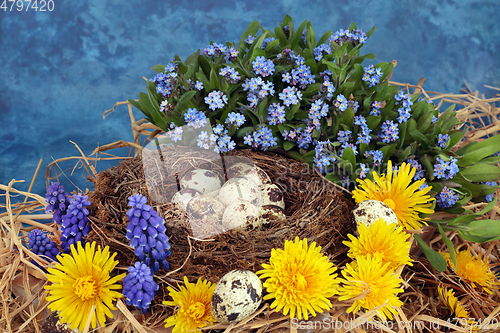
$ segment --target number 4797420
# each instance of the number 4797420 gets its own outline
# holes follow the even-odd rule
[[[29,0],[24,1],[22,0],[3,0],[3,1],[0,7],[0,10],[7,11],[29,11],[29,10],[42,12],[47,11],[53,11],[55,5],[53,0],[33,0],[35,1]]]

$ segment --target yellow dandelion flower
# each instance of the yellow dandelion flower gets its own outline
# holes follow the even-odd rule
[[[47,278],[52,284],[44,287],[50,294],[45,298],[51,302],[48,306],[51,311],[60,311],[59,315],[61,322],[70,324],[71,329],[77,328],[82,332],[94,305],[95,307],[91,321],[92,328],[96,328],[96,320],[102,327],[107,317],[113,318],[111,311],[117,309],[112,305],[116,299],[122,297],[121,293],[113,290],[121,289],[121,285],[115,283],[123,278],[127,274],[122,274],[111,278],[110,273],[119,262],[113,260],[117,253],[110,256],[108,245],[101,251],[100,245],[95,252],[96,242],[86,244],[84,249],[79,241],[76,248],[71,244],[71,254],[65,254],[57,256],[58,262],[54,268],[48,268]]]
[[[440,284],[438,287],[438,291],[440,298],[444,305],[450,312],[450,318],[469,318],[468,312],[455,296],[453,290],[448,290]]]
[[[431,190],[431,186],[419,191],[419,187],[424,184],[425,178],[412,183],[413,176],[415,175],[416,169],[404,162],[396,173],[392,169],[392,162],[389,160],[387,168],[387,175],[378,176],[376,172],[373,173],[375,183],[368,179],[362,180],[357,178],[357,181],[360,185],[360,190],[357,186],[353,193],[353,197],[357,203],[370,199],[382,201],[390,207],[395,213],[398,219],[399,224],[406,229],[420,229],[423,225],[427,225],[425,219],[419,218],[419,213],[430,214],[434,212],[429,201],[434,199],[426,194]]]
[[[405,291],[400,287],[401,281],[397,275],[393,274],[393,270],[388,269],[389,263],[383,264],[380,258],[375,258],[369,255],[360,257],[356,260],[355,264],[346,264],[346,268],[341,272],[345,279],[340,280],[344,284],[339,288],[340,300],[346,300],[356,298],[353,304],[347,311],[348,313],[352,312],[356,312],[361,309],[371,310],[381,306],[376,312],[382,320],[393,319],[392,315],[397,313],[393,307],[398,307],[404,305],[395,294]]]
[[[165,321],[165,327],[175,326],[172,330],[173,333],[182,332],[201,332],[200,328],[210,325],[216,321],[211,313],[211,299],[215,288],[215,284],[205,280],[198,279],[196,285],[189,282],[185,275],[184,280],[185,286],[178,286],[180,290],[175,292],[174,288],[168,287],[169,294],[173,301],[163,301],[163,305],[175,306],[179,306],[177,313],[169,317]]]
[[[466,327],[474,327],[478,329],[475,319],[469,317],[469,313],[465,308],[455,296],[453,290],[448,290],[440,284],[438,287],[438,293],[440,298],[444,305],[450,312],[448,318],[458,318],[457,322]]]
[[[368,227],[365,225],[360,225],[358,229],[360,236],[357,238],[350,234],[348,236],[351,241],[344,241],[343,244],[349,247],[348,257],[355,259],[361,256],[371,255],[373,257],[380,258],[383,264],[389,263],[389,269],[394,269],[401,265],[407,264],[412,266],[409,254],[411,243],[408,241],[409,235],[404,232],[402,227],[395,228],[395,224],[388,224],[384,219],[380,219]]]
[[[272,249],[270,260],[270,264],[262,264],[264,269],[257,272],[261,279],[267,278],[263,285],[268,293],[263,300],[274,299],[270,309],[276,308],[276,312],[283,310],[284,315],[290,314],[290,318],[294,318],[297,313],[298,320],[304,317],[307,321],[310,312],[314,317],[317,312],[321,313],[326,309],[330,309],[332,305],[328,298],[334,295],[338,286],[337,274],[333,274],[336,269],[326,256],[320,253],[321,247],[314,242],[308,247],[307,239],[300,240],[297,236],[294,242],[286,240],[284,249]]]
[[[488,288],[498,288],[499,283],[496,280],[495,274],[489,270],[489,261],[487,257],[481,258],[481,255],[473,257],[470,252],[470,248],[467,249],[463,251],[455,250],[455,258],[456,256],[457,267],[455,271],[458,276],[471,283],[472,287],[476,287],[476,284],[482,286],[487,293],[492,294],[491,290]],[[440,252],[447,261],[452,270],[454,266],[449,253],[444,253]]]

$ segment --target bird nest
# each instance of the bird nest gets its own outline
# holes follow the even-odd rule
[[[89,194],[89,200],[93,203],[90,210],[90,218],[93,223],[93,230],[88,239],[104,246],[109,245],[112,252],[118,252],[117,258],[121,265],[129,266],[138,260],[125,237],[127,223],[128,197],[138,193],[146,196],[151,205],[165,220],[173,254],[168,259],[171,270],[161,270],[156,276],[169,282],[182,282],[184,275],[191,281],[196,281],[198,276],[216,283],[223,275],[234,269],[246,269],[254,272],[262,268],[261,264],[268,261],[273,248],[282,248],[285,240],[293,239],[297,236],[316,242],[337,266],[342,266],[346,260],[346,247],[342,244],[350,230],[350,213],[354,205],[350,195],[319,175],[305,164],[279,155],[248,150],[237,150],[225,157],[226,161],[234,157],[243,157],[252,161],[269,175],[271,182],[281,188],[284,195],[286,219],[272,221],[261,229],[247,230],[232,229],[205,239],[197,239],[194,235],[187,213],[176,205],[169,203],[172,196],[178,189],[175,180],[149,190],[144,171],[147,167],[140,156],[130,160],[123,161],[117,166],[99,173],[96,177],[89,177],[96,189]],[[165,166],[179,165],[175,173],[182,175],[194,166],[210,164],[210,169],[219,172],[222,179],[226,178],[223,169],[216,163],[208,161],[205,155],[176,148],[175,153],[163,154]],[[167,299],[167,284],[161,284],[160,291],[155,300]]]

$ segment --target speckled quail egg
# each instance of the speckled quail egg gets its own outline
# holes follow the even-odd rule
[[[237,269],[230,272],[222,277],[215,287],[211,301],[211,313],[216,320],[221,323],[228,323],[240,321],[252,315],[258,308],[262,300],[262,284],[257,275],[250,271],[241,269]]]
[[[271,183],[271,179],[260,167],[256,166],[251,166],[247,164],[241,163],[237,163],[231,167],[226,171],[228,179],[239,177],[245,177],[250,179],[260,186]]]
[[[195,169],[197,170],[192,170],[183,175],[180,181],[180,185],[181,189],[191,188],[197,190],[203,194],[218,190],[221,188],[221,181],[219,176],[214,172],[209,170],[201,169]]]
[[[358,235],[358,226],[362,224],[368,226],[369,226],[382,217],[388,224],[394,223],[396,227],[398,224],[398,220],[396,215],[392,209],[389,206],[382,202],[377,200],[365,200],[356,205],[351,214],[351,223],[353,228],[356,235]]]
[[[171,203],[178,205],[181,209],[186,210],[186,207],[189,201],[193,198],[197,196],[201,195],[201,192],[195,189],[191,188],[187,188],[179,191],[172,197]]]
[[[220,190],[218,200],[226,206],[239,202],[249,202],[259,207],[261,206],[261,196],[260,189],[256,183],[250,179],[246,178],[237,177],[229,180],[224,184]]]
[[[235,228],[244,229],[252,229],[259,228],[262,224],[259,218],[260,212],[260,208],[252,204],[247,202],[241,203],[235,203],[230,205],[225,209],[224,214],[222,218],[222,224],[226,227],[231,229]]]
[[[282,220],[286,219],[286,217],[284,209],[278,206],[274,205],[263,205],[261,209],[260,216],[260,222],[264,225],[271,223],[271,221],[276,220]]]
[[[189,218],[191,219],[214,222],[219,222],[222,218],[224,211],[224,205],[214,198],[202,195],[192,198],[188,203],[186,209]]]
[[[243,171],[250,169],[254,166],[252,163],[247,163],[239,162],[232,165],[228,168],[227,168],[226,172],[228,179],[236,177],[237,177],[244,172]]]
[[[262,206],[267,205],[275,205],[285,209],[284,197],[283,194],[277,185],[271,184],[265,184],[261,186]]]

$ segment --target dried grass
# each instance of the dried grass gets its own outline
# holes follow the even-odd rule
[[[41,332],[41,323],[49,315],[43,287],[47,280],[44,271],[33,264],[32,259],[44,268],[48,266],[47,261],[28,250],[25,246],[28,232],[36,227],[55,233],[57,238],[58,231],[56,223],[40,223],[41,220],[50,220],[50,215],[44,214],[45,202],[42,196],[30,193],[31,189],[25,192],[16,189],[17,181],[13,180],[7,185],[0,185],[1,195],[5,196],[6,204],[1,206],[0,221],[0,329],[4,332]],[[120,251],[122,263],[118,268],[124,270],[134,259],[124,237],[124,199],[131,193],[147,193],[138,170],[130,168],[135,167],[143,145],[161,131],[143,120],[135,121],[131,105],[126,102],[121,102],[116,105],[127,105],[132,124],[133,142],[120,141],[96,148],[92,154],[85,156],[80,150],[80,155],[56,160],[49,165],[46,172],[46,180],[67,176],[59,166],[76,160],[71,175],[80,167],[96,182],[96,188],[108,190],[86,192],[95,198],[100,195],[102,200],[92,205],[93,212],[92,223],[94,239]],[[461,300],[470,310],[472,316],[479,319],[499,319],[500,305],[500,293],[498,289],[490,296],[460,280],[454,272],[448,270],[443,273],[436,272],[416,248],[412,250],[413,267],[402,267],[399,272],[404,282],[405,292],[399,296],[405,304],[398,312],[396,320],[409,325],[418,321],[425,322],[427,326],[445,316],[435,289],[441,280],[446,287],[454,289],[457,295],[465,295]],[[162,283],[162,294],[158,299],[166,297],[164,290],[166,285],[174,285],[186,273],[191,279],[201,275],[214,281],[224,272],[202,269],[206,259],[212,254],[243,258],[233,264],[254,270],[268,255],[269,248],[261,249],[262,255],[242,254],[246,249],[231,247],[223,248],[211,247],[210,242],[200,242],[177,230],[172,237],[173,248],[182,248],[182,256],[174,254],[169,258],[174,270],[170,272],[162,271],[157,277]],[[446,94],[424,91],[422,79],[417,86],[390,82],[406,88],[410,93],[421,92],[440,106],[444,103],[454,103],[463,107],[456,115],[469,127],[462,144],[500,133],[499,108],[496,103],[500,101],[500,93],[494,98],[487,99],[469,90],[462,94]],[[95,332],[168,332],[161,323],[173,310],[156,303],[152,308],[152,312],[145,317],[118,300],[115,319]],[[218,324],[208,328],[236,332],[248,331],[261,332],[297,332],[288,319],[270,309],[265,303],[257,313],[240,323],[228,325]],[[470,245],[473,252],[487,256],[494,265],[500,263],[500,241],[495,241],[484,244],[469,244],[452,232],[448,234],[455,246]],[[348,316],[345,311],[351,304],[333,299],[334,307],[329,313],[318,316],[317,320],[332,318],[342,321],[371,319],[374,311]],[[340,244],[330,244],[320,232],[316,231],[309,234],[325,247],[325,251],[340,267],[345,263]],[[449,325],[441,320],[439,329],[405,328],[382,328],[373,330],[382,332],[466,332],[467,330],[455,325]],[[445,248],[440,236],[434,229],[428,227],[421,236],[436,250]],[[271,230],[283,232],[275,241],[292,238],[295,234],[304,235],[308,227],[306,223],[299,231],[276,226]],[[292,214],[300,204],[297,198],[287,197],[289,221],[299,222],[303,217]],[[121,160],[121,165],[100,173],[96,173],[96,162],[104,160]],[[326,217],[330,212],[328,204],[336,200],[332,194],[330,201],[322,199],[323,209],[312,213],[307,209],[302,209],[301,214],[316,214]],[[179,213],[167,205],[155,205],[168,219],[179,218]],[[249,237],[243,232],[230,231],[222,240],[228,244],[239,237]],[[130,147],[129,157],[119,157],[108,153],[122,147]],[[499,204],[483,217],[497,220],[500,213]],[[261,155],[259,164],[265,168],[272,155]],[[464,208],[480,210],[483,205],[471,203]],[[345,332],[346,330],[323,329],[309,331],[324,332]],[[116,179],[127,176],[128,182],[116,184]],[[351,331],[357,332],[371,331],[360,326]],[[301,200],[312,201],[319,198],[304,196]],[[121,224],[121,228],[110,234],[111,228]],[[310,179],[320,176],[309,174]],[[494,326],[481,331],[491,331]],[[38,167],[31,184],[38,174]],[[267,237],[263,231],[260,236]]]

